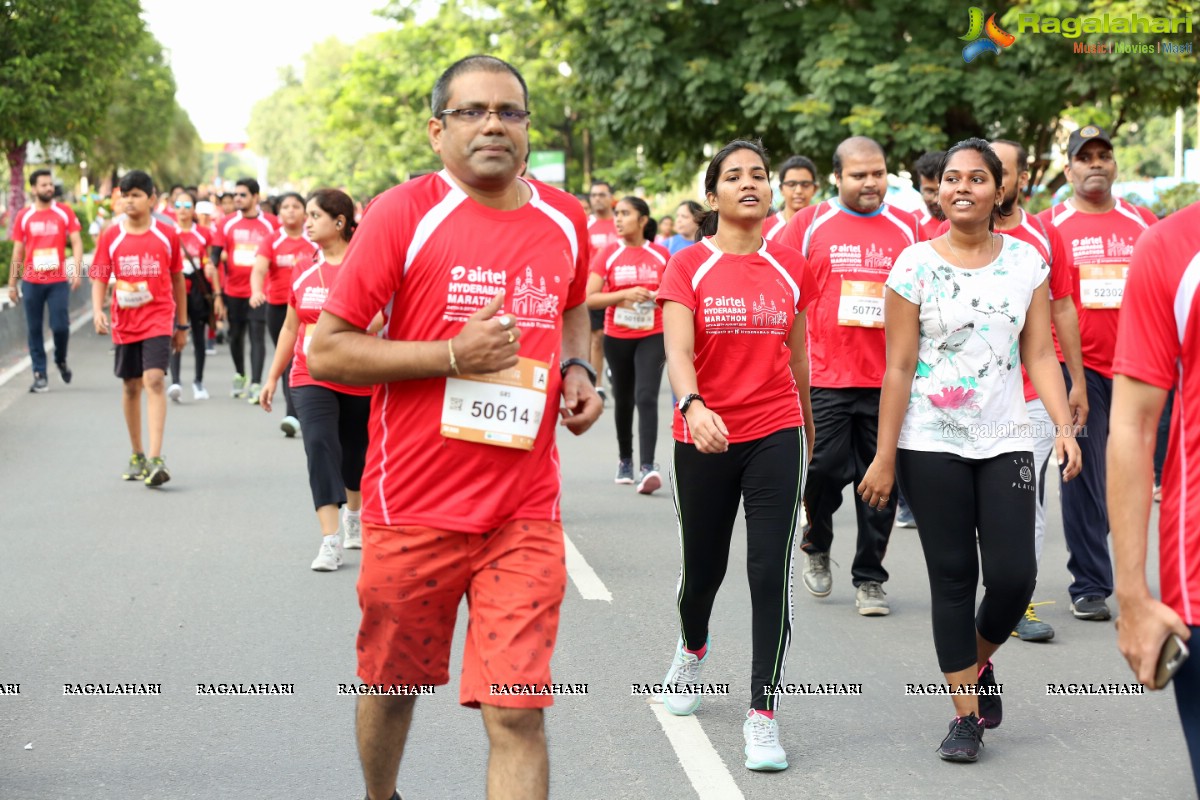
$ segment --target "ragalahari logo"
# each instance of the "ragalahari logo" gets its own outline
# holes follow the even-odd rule
[[[962,54],[965,62],[969,63],[983,53],[988,51],[998,55],[1002,48],[1009,48],[1015,41],[1015,37],[999,27],[995,20],[995,14],[988,16],[985,24],[983,10],[977,7],[970,7],[969,12],[969,29],[967,34],[959,38],[970,43],[963,48]]]

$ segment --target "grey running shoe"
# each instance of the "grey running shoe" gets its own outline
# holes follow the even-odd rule
[[[160,486],[170,480],[170,474],[162,457],[156,457],[148,460],[147,465],[147,472],[144,482],[146,486],[152,488]]]
[[[1078,619],[1100,621],[1111,619],[1111,612],[1103,596],[1088,595],[1072,601],[1072,613]]]
[[[957,717],[951,722],[949,731],[938,750],[938,754],[943,760],[963,762],[975,762],[983,746],[982,739],[984,728],[976,715],[972,714],[966,717]]]
[[[613,483],[621,485],[632,485],[634,482],[632,460],[625,459],[619,461],[618,470]]]
[[[30,393],[44,393],[48,391],[48,383],[47,376],[43,373],[36,373],[34,381],[30,388]]]
[[[1029,603],[1024,616],[1018,623],[1011,635],[1026,641],[1048,641],[1054,638],[1053,627],[1038,618],[1035,610],[1036,606],[1052,603],[1055,601],[1046,601],[1038,603]]]
[[[126,468],[121,478],[126,481],[144,480],[147,474],[147,462],[144,454],[136,453],[131,455]]]
[[[813,595],[817,597],[827,597],[831,592],[832,580],[830,568],[830,558],[829,553],[805,553],[805,567],[801,577],[806,589]]]
[[[880,583],[868,580],[859,586],[856,593],[856,604],[859,615],[870,616],[887,616],[890,612],[890,606]]]

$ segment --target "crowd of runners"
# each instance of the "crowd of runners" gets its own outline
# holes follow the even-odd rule
[[[1111,193],[1117,170],[1112,137],[1096,125],[1072,131],[1065,153],[1073,197],[1035,216],[1024,210],[1030,159],[1018,141],[969,139],[920,158],[912,169],[927,208],[914,215],[887,202],[888,155],[874,139],[851,136],[829,154],[791,155],[775,169],[758,141],[732,140],[707,164],[701,196],[656,220],[641,192],[596,180],[582,199],[523,176],[528,145],[528,91],[518,70],[481,55],[452,64],[433,89],[429,138],[445,169],[387,190],[362,210],[335,188],[262,200],[257,182],[245,178],[217,205],[192,187],[160,192],[149,174],[134,169],[120,178],[118,214],[99,235],[90,269],[94,331],[111,336],[131,450],[122,478],[157,488],[172,478],[163,455],[168,401],[183,401],[182,356],[191,337],[193,401],[209,400],[203,373],[219,327],[236,371],[229,397],[270,411],[283,405],[282,432],[302,436],[320,543],[312,570],[336,571],[346,548],[362,548],[358,677],[371,686],[445,685],[458,601],[471,597],[460,702],[481,709],[491,746],[489,797],[545,797],[548,771],[540,695],[490,696],[490,684],[548,684],[566,578],[555,425],[582,435],[609,406],[616,437],[615,482],[649,495],[669,482],[674,494],[682,561],[677,584],[678,640],[664,644],[664,706],[678,716],[697,711],[706,667],[719,652],[708,631],[740,504],[746,517],[752,640],[743,728],[748,769],[787,769],[778,709],[794,615],[793,564],[802,555],[801,585],[816,599],[831,594],[833,517],[853,486],[857,541],[849,571],[860,616],[888,616],[886,553],[894,528],[915,527],[928,565],[936,662],[953,696],[954,714],[938,752],[944,760],[976,761],[984,733],[1004,719],[993,657],[1007,640],[1044,641],[1055,636],[1034,601],[1045,530],[1046,486],[1059,472],[1073,616],[1082,621],[1110,620],[1114,592],[1121,603],[1120,646],[1141,682],[1154,684],[1159,649],[1170,634],[1185,640],[1200,626],[1200,519],[1185,499],[1194,467],[1197,330],[1192,312],[1200,260],[1200,206],[1163,220]],[[58,375],[69,384],[67,297],[83,276],[79,220],[55,198],[49,171],[30,175],[32,204],[14,219],[13,301],[21,281],[36,394],[49,389],[42,319],[48,307]],[[369,799],[393,798],[415,697],[398,694],[359,697],[357,735]],[[1200,754],[1200,658],[1175,675],[1175,690],[1194,765]],[[1161,500],[1161,604],[1146,589],[1147,523],[1152,500]],[[661,469],[657,445],[663,368],[672,392],[670,470]],[[814,159],[832,161],[830,187]]]

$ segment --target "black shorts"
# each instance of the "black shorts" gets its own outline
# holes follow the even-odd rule
[[[126,380],[141,378],[145,371],[155,369],[167,372],[171,351],[171,336],[156,336],[147,339],[124,344],[115,344],[115,357],[114,374],[119,378]]]
[[[602,308],[600,309],[589,309],[589,315],[591,326],[591,331],[602,331],[604,327],[605,315],[607,309]]]

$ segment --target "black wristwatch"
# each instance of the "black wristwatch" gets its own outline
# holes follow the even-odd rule
[[[190,330],[190,324],[175,324],[175,331],[186,331]]]
[[[561,375],[565,378],[568,369],[573,366],[579,366],[584,369],[594,387],[597,382],[597,375],[596,371],[588,361],[575,357],[561,361]]]
[[[693,401],[699,401],[705,405],[706,403],[701,395],[695,393],[691,393],[680,399],[677,406],[682,416],[686,416],[686,413]]]

